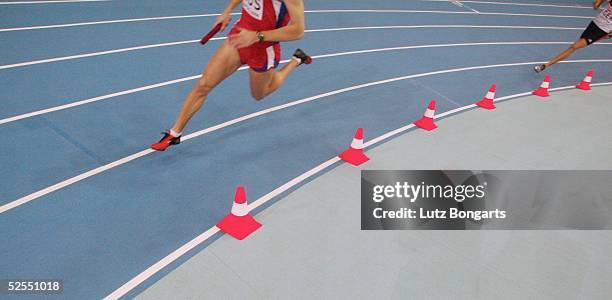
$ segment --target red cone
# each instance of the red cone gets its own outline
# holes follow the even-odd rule
[[[248,205],[246,199],[246,194],[243,186],[237,186],[235,197],[232,207],[231,212],[216,225],[219,229],[239,240],[242,240],[262,226],[262,225],[253,218],[249,213]]]
[[[431,101],[429,105],[422,118],[413,123],[419,127],[428,131],[434,130],[438,126],[434,123],[434,119],[436,103],[435,100],[431,100]]]
[[[594,74],[594,70],[590,70],[587,74],[583,81],[576,86],[578,89],[585,90],[591,90],[591,86],[590,85]]]
[[[490,110],[495,109],[494,101],[496,89],[496,85],[494,84],[493,84],[484,98],[480,101],[475,104],[478,106]]]
[[[358,128],[355,135],[353,140],[349,148],[340,154],[339,153],[339,158],[353,165],[358,166],[368,161],[370,159],[363,153],[363,128]]]
[[[550,75],[546,75],[545,80],[543,81],[538,89],[532,92],[533,95],[536,95],[542,97],[547,97],[549,96],[548,89],[550,84],[551,78],[551,76]]]

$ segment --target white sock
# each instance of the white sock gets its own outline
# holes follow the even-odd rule
[[[178,137],[182,135],[182,132],[176,132],[172,129],[170,129],[170,134],[174,137]]]

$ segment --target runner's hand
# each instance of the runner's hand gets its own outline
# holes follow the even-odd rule
[[[231,16],[230,13],[223,13],[217,17],[216,20],[212,26],[213,29],[217,24],[222,23],[220,31],[224,31],[226,27],[227,27],[231,20]]]
[[[248,30],[238,27],[237,30],[238,33],[233,34],[229,36],[229,44],[233,47],[237,49],[247,47],[259,41],[255,31]]]
[[[598,10],[601,5],[603,1],[601,0],[595,0],[593,4],[593,8],[596,10]]]

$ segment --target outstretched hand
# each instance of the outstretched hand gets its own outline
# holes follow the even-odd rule
[[[237,49],[247,47],[259,41],[258,40],[256,32],[248,30],[238,27],[236,33],[229,35],[229,44],[233,47]]]
[[[596,10],[598,10],[601,5],[602,5],[603,1],[604,0],[595,0],[593,4],[593,8]]]
[[[224,13],[220,15],[219,15],[216,19],[212,26],[212,28],[213,28],[217,26],[217,24],[221,24],[221,26],[220,30],[223,31],[224,31],[229,24],[231,20],[231,15],[228,13]]]

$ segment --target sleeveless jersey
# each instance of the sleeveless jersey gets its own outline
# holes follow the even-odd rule
[[[271,30],[286,26],[290,22],[290,17],[285,5],[282,0],[242,0],[242,13],[241,18],[238,23],[240,26],[248,30],[257,31],[262,31]]]
[[[601,29],[607,33],[611,33],[612,31],[612,1],[608,1],[608,6],[604,9],[602,11],[593,22]]]

